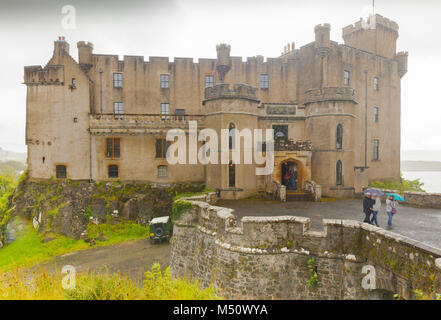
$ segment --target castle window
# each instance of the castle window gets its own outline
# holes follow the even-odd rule
[[[229,149],[231,150],[235,148],[235,139],[236,127],[234,123],[232,121],[229,125],[228,129],[229,131]]]
[[[106,157],[109,158],[119,158],[120,156],[120,138],[106,138]]]
[[[113,73],[113,87],[116,88],[122,88],[123,86],[123,74],[121,73]]]
[[[160,114],[163,115],[169,115],[170,113],[170,107],[169,103],[161,103],[160,106]],[[168,121],[169,117],[167,116],[161,116],[162,121],[163,120],[167,119]]]
[[[379,107],[374,107],[374,122],[377,123],[379,122]]]
[[[114,111],[115,119],[118,119],[123,117],[120,115],[124,113],[124,109],[123,102],[114,102]]]
[[[379,141],[378,139],[374,139],[373,142],[373,160],[379,160]]]
[[[175,120],[177,120],[181,121],[185,120],[185,109],[176,109],[175,112]]]
[[[228,186],[230,187],[234,187],[236,186],[235,181],[236,170],[235,164],[231,161],[230,160],[228,167],[228,178],[229,178],[228,182]]]
[[[339,159],[336,164],[336,185],[341,185],[343,184],[342,177],[342,163]]]
[[[210,75],[206,75],[208,76],[205,76],[205,88],[210,87],[212,87],[214,84],[214,76]]]
[[[281,140],[287,140],[288,138],[288,126],[286,125],[273,125],[274,135],[274,141],[277,142]]]
[[[345,85],[349,86],[350,84],[350,72],[346,70],[344,70],[344,85]]]
[[[269,75],[267,74],[261,74],[260,77],[260,88],[263,89],[268,89],[269,87]]]
[[[343,126],[342,124],[338,124],[336,130],[336,149],[342,149],[343,145]]]
[[[65,165],[56,165],[56,178],[59,179],[65,179],[67,176],[67,170]]]
[[[169,88],[169,75],[167,74],[161,74],[160,77],[160,88]]]
[[[118,165],[109,165],[108,168],[108,177],[111,178],[118,178],[119,176],[119,170]]]
[[[377,91],[379,90],[379,79],[378,77],[374,77],[374,84],[373,82],[374,86],[374,90]]]
[[[157,167],[157,173],[158,177],[167,177],[167,166],[162,165]]]
[[[72,78],[71,81],[72,86],[75,86],[76,84],[76,79],[74,78]]]
[[[156,143],[155,147],[156,151],[156,158],[166,158],[166,155],[169,144],[167,140],[165,139],[156,139]]]

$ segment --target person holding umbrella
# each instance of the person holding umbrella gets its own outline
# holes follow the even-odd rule
[[[386,206],[386,210],[389,218],[388,219],[388,229],[392,229],[392,220],[393,216],[397,213],[398,201],[404,201],[403,197],[397,194],[392,193],[388,193],[390,194],[387,194]]]
[[[365,193],[365,197],[363,200],[363,211],[365,215],[365,219],[362,221],[370,224],[372,224],[370,216],[371,216],[372,211],[374,203],[374,201],[371,197],[371,194],[368,192]]]

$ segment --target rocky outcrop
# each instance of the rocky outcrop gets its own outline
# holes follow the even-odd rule
[[[164,185],[111,182],[99,182],[93,183],[64,180],[60,181],[34,182],[26,181],[22,182],[13,198],[14,212],[28,218],[41,233],[48,234],[58,233],[76,239],[84,237],[89,223],[115,223],[125,220],[132,220],[140,224],[146,225],[153,217],[170,215],[173,197],[180,193],[201,191],[205,186],[201,183],[195,183]]]

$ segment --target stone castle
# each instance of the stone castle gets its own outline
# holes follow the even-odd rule
[[[278,58],[250,57],[246,59],[230,55],[231,47],[226,44],[217,45],[217,59],[199,59],[197,63],[190,58],[150,57],[146,62],[142,56],[126,56],[121,60],[115,55],[93,53],[93,43],[78,41],[78,62],[70,56],[69,43],[62,37],[55,41],[53,56],[45,66],[27,66],[24,70],[24,82],[27,87],[26,143],[28,148],[29,179],[37,181],[51,178],[98,181],[141,181],[165,184],[188,182],[205,182],[208,188],[216,189],[222,198],[242,198],[273,189],[274,184],[280,184],[287,171],[296,172],[293,192],[304,192],[311,182],[321,186],[323,195],[348,196],[361,191],[372,179],[400,179],[400,82],[407,70],[407,52],[395,52],[399,25],[377,14],[367,28],[361,21],[343,29],[344,45],[330,40],[330,24],[316,25],[314,41],[296,50],[294,43],[288,44]],[[211,128],[219,132],[223,129],[274,129],[275,145],[274,171],[266,176],[255,176],[256,164],[169,164],[165,158],[169,144],[165,139],[168,130],[174,128],[187,129],[190,120],[197,120],[198,129]]]

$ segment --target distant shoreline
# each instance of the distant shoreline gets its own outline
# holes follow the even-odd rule
[[[441,172],[441,161],[402,161],[401,164],[401,171],[423,172]]]

